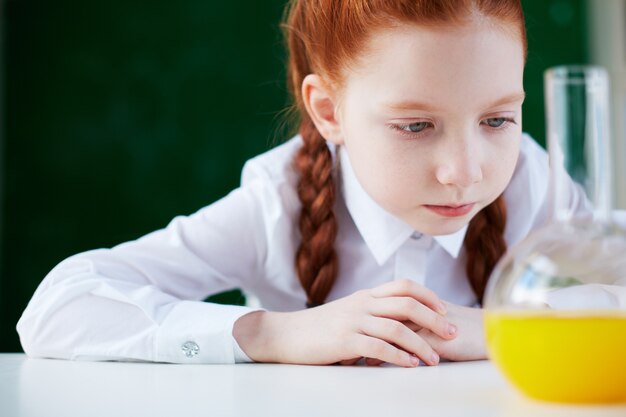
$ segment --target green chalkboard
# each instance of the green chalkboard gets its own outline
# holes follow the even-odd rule
[[[223,196],[237,185],[243,162],[283,139],[275,130],[286,102],[282,42],[278,27],[284,2],[277,0],[228,2],[204,0],[154,1],[110,0],[103,2],[68,0],[43,1],[7,0],[2,5],[4,113],[2,117],[2,223],[0,239],[0,351],[21,351],[14,325],[39,282],[54,265],[71,254],[99,247],[109,247],[165,226],[174,215],[189,214]],[[524,1],[527,12],[530,50],[526,78],[525,129],[541,140],[544,136],[541,71],[553,64],[586,61],[584,1]],[[234,292],[219,297],[218,302],[242,302],[241,294]]]
[[[175,215],[191,213],[221,197],[238,185],[242,162],[274,144],[277,114],[286,106],[282,41],[278,27],[284,1],[223,2],[198,0],[136,2],[125,0],[99,2],[69,0],[43,1],[21,0],[6,2],[4,16],[6,77],[5,158],[3,165],[4,197],[0,302],[0,352],[21,350],[13,327],[40,280],[57,263],[71,254],[90,249],[115,245],[165,226]],[[219,301],[242,301],[237,293]]]

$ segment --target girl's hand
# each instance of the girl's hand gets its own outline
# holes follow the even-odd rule
[[[450,303],[445,303],[448,312],[446,317],[449,321],[457,326],[458,330],[457,337],[453,340],[445,339],[425,328],[420,329],[417,333],[419,335],[432,346],[435,351],[443,358],[454,361],[462,361],[486,359],[487,355],[485,342],[483,316],[483,310],[479,308],[473,308],[457,305]]]
[[[439,362],[439,356],[422,336],[409,328],[404,322],[430,331],[442,340],[448,341],[455,338],[457,328],[442,317],[446,313],[444,305],[432,291],[410,280],[397,280],[372,289],[358,291],[351,295],[315,308],[289,313],[280,313],[260,311],[250,313],[238,319],[233,327],[233,335],[246,354],[254,361],[305,364],[331,364],[358,360],[362,356],[407,367],[418,366],[418,358],[432,366]]]
[[[483,321],[483,309],[466,307],[445,302],[445,305],[447,310],[446,319],[458,328],[457,336],[453,339],[443,338],[429,330],[413,323],[405,323],[409,328],[414,331],[434,349],[438,354],[442,358],[454,361],[462,361],[486,359],[486,352]],[[384,361],[372,358],[366,358],[365,363],[370,366],[375,366],[380,365]]]

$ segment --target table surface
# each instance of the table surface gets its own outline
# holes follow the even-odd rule
[[[230,416],[304,416],[327,417],[338,416],[381,417],[422,416],[487,417],[491,416],[526,417],[626,416],[626,404],[615,406],[578,406],[544,403],[528,399],[509,386],[489,361],[457,363],[443,363],[438,366],[407,369],[387,365],[379,367],[307,366],[268,364],[206,365],[186,365],[109,362],[83,362],[28,358],[22,354],[0,354],[0,416],[7,417],[137,416],[225,417]]]

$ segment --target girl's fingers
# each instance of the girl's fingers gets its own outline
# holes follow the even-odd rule
[[[351,366],[357,363],[361,358],[357,358],[347,360],[343,360],[339,362],[340,365],[347,366]]]
[[[414,367],[418,366],[419,362],[418,358],[402,350],[379,338],[373,337],[362,334],[355,339],[355,348],[359,355],[370,358],[378,359],[382,361],[405,367]]]
[[[437,312],[440,314],[446,314],[446,309],[445,305],[433,291],[413,281],[405,279],[397,280],[381,285],[370,290],[370,294],[374,297],[378,298],[391,297],[409,297],[414,299],[427,306],[432,310]]]
[[[366,365],[371,366],[378,366],[384,362],[378,359],[370,358],[365,358],[365,361]]]
[[[414,354],[424,362],[430,365],[436,365],[439,361],[439,357],[430,345],[421,337],[398,321],[386,318],[374,317],[367,321],[361,329],[367,335],[379,339],[386,342],[393,349],[399,350],[411,357],[410,353]],[[393,362],[382,356],[366,354],[362,356],[378,359],[389,362]],[[396,344],[400,349],[391,345]]]
[[[413,331],[416,332],[420,331],[423,327],[409,320],[404,320],[406,321],[402,321],[402,325],[403,324]]]
[[[456,327],[448,322],[444,317],[425,306],[411,297],[390,297],[386,298],[380,298],[373,301],[369,311],[371,315],[402,321],[407,320],[414,323],[421,328],[426,328],[445,339],[453,339],[456,335]]]

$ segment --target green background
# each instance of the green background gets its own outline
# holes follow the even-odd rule
[[[54,265],[74,253],[100,247],[109,247],[165,226],[175,215],[191,213],[221,197],[237,185],[243,161],[285,139],[278,128],[286,101],[282,41],[278,27],[285,1],[230,1],[192,0],[140,2],[129,0],[98,2],[71,0],[42,1],[5,0],[2,6],[2,76],[0,190],[0,351],[21,351],[14,325],[39,282]],[[544,137],[542,75],[544,68],[558,64],[587,62],[585,2],[570,0],[524,0],[529,38],[529,55],[525,78],[527,98],[524,108],[524,128],[541,142]],[[244,301],[238,292],[221,295],[218,301],[239,303]]]

